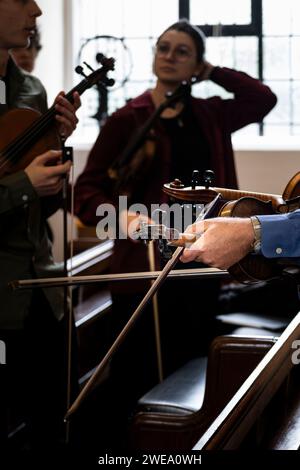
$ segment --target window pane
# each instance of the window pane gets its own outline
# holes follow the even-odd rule
[[[292,18],[291,33],[294,34],[300,34],[300,4],[299,0],[292,0],[292,9],[291,7]]]
[[[135,37],[141,37],[150,35],[151,20],[151,0],[126,0],[126,5],[123,11],[124,17],[124,36]],[[107,5],[110,3],[106,3]]]
[[[147,78],[151,78],[152,74],[152,50],[153,52],[152,42],[147,38],[145,39],[129,39],[125,42],[127,46],[131,52],[133,63],[133,68],[130,77],[131,80],[144,80]]]
[[[264,128],[264,135],[271,136],[287,136],[291,135],[291,130],[290,126],[286,125],[265,125]]]
[[[263,33],[266,35],[287,35],[290,33],[292,20],[291,0],[284,0],[284,3],[280,1],[268,0],[263,0]]]
[[[263,34],[268,35],[277,35],[275,36],[294,34],[300,34],[300,4],[299,0],[284,0],[284,8],[282,2],[277,2],[273,0],[263,0]]]
[[[294,125],[296,126],[292,126],[292,135],[296,135],[296,136],[300,135],[300,125]]]
[[[76,35],[80,37],[87,38],[99,34],[105,34],[122,36],[124,27],[124,16],[123,12],[124,6],[124,0],[109,0],[109,8],[106,0],[75,0],[75,4],[74,11],[77,18],[77,23],[80,29],[76,29]]]
[[[298,37],[294,37],[296,38],[291,38],[291,74],[294,79],[300,79],[300,38]],[[299,17],[299,21],[300,23],[300,19]]]
[[[224,37],[218,38],[208,37],[206,43],[206,59],[214,65],[225,66],[238,69],[256,77],[258,76],[258,59],[257,55],[258,51],[258,40],[254,37]]]
[[[259,125],[257,124],[250,124],[235,132],[234,134],[235,138],[237,136],[244,136],[255,135],[259,135]]]
[[[278,103],[275,109],[265,120],[279,125],[274,128],[269,126],[265,129],[268,134],[273,130],[280,133],[280,126],[282,126],[282,132],[286,133],[287,129],[290,129],[290,134],[296,133],[293,124],[293,120],[298,119],[299,98],[298,87],[293,81],[300,78],[300,19],[300,4],[299,0],[287,0],[283,3],[272,0],[263,0],[263,32],[264,36],[263,40],[264,54],[264,75],[265,79],[270,80],[276,79],[279,81],[271,85],[278,96]]]
[[[156,38],[169,26],[177,21],[179,17],[179,0],[153,0],[151,4],[151,30],[150,32],[153,37]],[[143,0],[139,1],[143,4]]]
[[[225,65],[229,67],[233,67],[234,61],[234,56],[235,42],[234,38],[230,37],[225,37],[217,38],[209,37],[206,42],[206,57],[208,61],[215,65],[221,66]]]
[[[278,100],[276,105],[274,109],[268,114],[264,120],[265,123],[276,123],[284,125],[285,124],[289,124],[291,119],[291,106],[290,85],[289,81],[275,82],[270,81],[266,83],[276,95]]]
[[[235,40],[235,55],[234,68],[245,72],[249,74],[254,77],[258,77],[258,39],[255,37],[237,37]]]
[[[266,38],[264,41],[264,79],[285,79],[290,77],[290,59],[289,55],[290,47],[290,43],[289,38]]]
[[[293,113],[292,117],[293,121],[297,124],[300,124],[300,80],[293,82],[292,95],[292,105]]]
[[[216,25],[220,23],[224,25],[229,24],[247,24],[251,23],[251,4],[250,0],[197,0],[190,0],[190,20],[192,23],[201,25],[208,24]]]

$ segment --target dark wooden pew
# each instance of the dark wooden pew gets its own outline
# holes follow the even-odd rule
[[[282,334],[278,340],[235,394],[227,405],[220,413],[194,446],[194,450],[233,450],[244,448],[293,450],[300,448],[300,394],[299,365],[293,363],[292,356],[297,363],[297,343],[299,351],[300,325],[300,314],[299,312]]]
[[[210,348],[208,359],[202,358],[196,359],[184,366],[151,390],[139,401],[137,411],[131,426],[131,445],[135,450],[164,451],[175,451],[190,450],[197,441],[197,436],[201,435],[219,413],[267,352],[274,344],[275,338],[271,336],[244,337],[240,336],[220,336],[215,338]]]

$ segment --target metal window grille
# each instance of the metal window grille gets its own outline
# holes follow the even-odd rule
[[[264,124],[248,126],[240,132],[247,134],[270,134],[275,131],[285,135],[300,134],[300,22],[296,20],[300,15],[300,0],[286,0],[284,10],[281,2],[269,0],[193,0],[103,0],[74,0],[73,9],[76,35],[73,40],[75,53],[74,66],[78,63],[80,50],[81,54],[80,60],[86,60],[94,67],[97,51],[116,57],[117,65],[114,75],[117,82],[108,99],[108,115],[127,101],[153,85],[154,79],[152,72],[152,49],[159,34],[169,25],[183,17],[199,25],[207,36],[207,59],[213,63],[242,70],[262,80],[274,90],[278,97],[277,107],[264,119]],[[84,134],[92,134],[94,139],[99,130],[95,119],[90,117],[97,113],[98,102],[97,91],[91,90],[85,99],[82,112],[84,116],[80,131]],[[205,82],[196,86],[194,90],[195,96],[209,96],[219,94],[224,97],[230,96],[224,90],[210,82]],[[83,48],[88,39],[97,36],[116,36],[118,40],[106,38],[91,41]],[[226,10],[221,8],[224,4],[228,5]],[[235,2],[239,7],[234,8]]]

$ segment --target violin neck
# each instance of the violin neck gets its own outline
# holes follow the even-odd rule
[[[73,97],[75,92],[78,92],[80,96],[89,88],[91,87],[91,85],[88,79],[85,78],[77,85],[70,90],[65,96],[66,99],[71,103],[75,102]]]
[[[236,200],[243,197],[253,197],[261,200],[266,202],[271,200],[273,204],[278,205],[284,203],[283,199],[280,195],[264,193],[253,192],[249,191],[244,191],[231,189],[221,188],[213,188],[216,192],[221,194],[223,198],[229,201],[230,200]]]

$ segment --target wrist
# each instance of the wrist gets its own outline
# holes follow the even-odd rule
[[[252,252],[255,254],[260,254],[261,252],[261,224],[259,220],[256,216],[251,216],[250,219],[251,221],[254,234],[254,240],[252,244]]]

